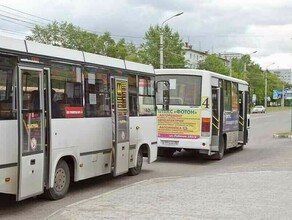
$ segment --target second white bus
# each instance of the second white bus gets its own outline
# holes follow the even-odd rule
[[[169,110],[162,110],[162,106],[164,106],[162,94],[157,96],[157,102],[158,108],[157,112],[158,122],[158,151],[159,155],[172,156],[174,152],[182,150],[194,150],[202,154],[208,155],[210,158],[219,159],[223,158],[225,150],[235,147],[241,148],[248,142],[248,120],[249,98],[249,88],[248,83],[242,80],[203,70],[181,69],[155,69],[157,83],[158,81],[169,81]]]

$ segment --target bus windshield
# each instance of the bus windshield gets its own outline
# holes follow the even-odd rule
[[[161,76],[157,76],[157,81],[165,80],[170,82],[170,105],[181,105],[196,106],[200,106],[201,102],[201,86],[202,78],[201,76],[173,75],[159,75]],[[162,104],[162,99],[159,95],[157,98],[157,104]]]

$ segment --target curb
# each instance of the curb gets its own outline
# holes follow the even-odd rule
[[[284,135],[278,134],[274,134],[273,137],[276,138],[288,138],[292,139],[292,135]]]

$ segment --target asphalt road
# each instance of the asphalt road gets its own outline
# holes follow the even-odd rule
[[[238,173],[242,173],[260,171],[292,171],[292,139],[274,139],[273,134],[279,132],[290,130],[291,111],[279,112],[261,114],[255,114],[251,116],[250,141],[243,151],[233,150],[227,153],[222,161],[210,161],[199,158],[187,152],[182,152],[177,154],[172,158],[159,158],[156,162],[149,165],[145,163],[141,174],[134,177],[122,176],[114,178],[109,175],[88,180],[73,184],[68,194],[64,199],[57,201],[48,201],[38,198],[34,198],[19,202],[15,202],[13,197],[0,195],[0,219],[43,219],[59,209],[76,202],[96,196],[101,194],[140,181],[160,177],[175,177],[179,176],[186,177],[190,177],[203,176],[215,174]],[[280,180],[277,184],[281,184]]]

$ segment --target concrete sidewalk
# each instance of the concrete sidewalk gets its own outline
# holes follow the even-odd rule
[[[292,213],[292,172],[288,171],[265,171],[261,172],[231,173],[193,177],[184,177],[162,178],[152,179],[140,182],[94,197],[66,207],[49,216],[47,219],[54,220],[66,219],[70,220],[85,219],[190,219],[291,219]]]

